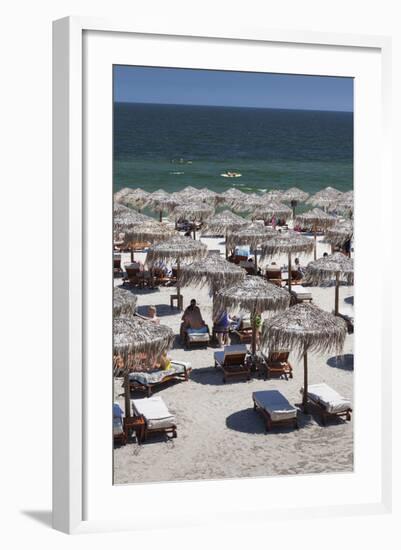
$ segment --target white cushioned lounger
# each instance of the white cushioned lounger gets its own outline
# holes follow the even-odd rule
[[[224,357],[228,355],[234,355],[242,353],[247,353],[247,348],[245,344],[239,344],[235,345],[231,345],[225,346],[223,351],[220,351],[214,352],[214,360],[220,364],[224,363]]]
[[[325,383],[321,383],[308,386],[308,396],[313,400],[317,402],[321,405],[325,407],[326,411],[333,414],[340,413],[349,410],[352,406],[350,401],[342,396]]]
[[[175,425],[175,418],[169,411],[166,405],[160,396],[152,396],[154,397],[132,400],[132,403],[134,414],[141,415],[145,418],[147,428],[151,430],[156,429],[169,428]]]
[[[291,290],[299,300],[312,299],[312,293],[306,288],[302,285],[294,285],[296,286],[291,286]]]
[[[292,419],[297,417],[297,409],[292,405],[288,401],[278,390],[267,390],[265,391],[259,391],[253,392],[252,396],[257,406],[266,411],[270,416],[273,422]]]

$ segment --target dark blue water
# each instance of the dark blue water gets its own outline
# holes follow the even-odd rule
[[[126,186],[139,187],[152,191],[161,187],[169,191],[176,191],[188,185],[199,187],[206,186],[216,191],[223,191],[233,186],[247,192],[275,188],[284,189],[295,185],[311,193],[329,185],[345,191],[353,188],[353,113],[336,112],[192,106],[116,103],[114,107],[114,185],[115,191]],[[241,172],[242,177],[234,179],[220,177],[227,169]]]

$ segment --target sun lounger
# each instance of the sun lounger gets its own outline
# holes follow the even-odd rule
[[[266,277],[269,282],[278,286],[282,286],[282,274],[281,269],[277,268],[268,268],[270,269],[266,269]]]
[[[117,276],[122,274],[121,261],[121,254],[115,253],[114,252],[113,259],[113,268],[114,276],[118,275]]]
[[[199,329],[186,329],[185,334],[185,347],[189,348],[194,345],[208,345],[211,339],[209,327],[206,325]]]
[[[153,433],[159,432],[167,434],[171,433],[173,438],[177,438],[177,430],[175,418],[170,412],[160,395],[147,398],[132,400],[132,408],[134,417],[143,417],[145,424],[143,432],[143,440]]]
[[[321,384],[309,385],[308,388],[308,401],[312,402],[318,409],[321,416],[323,425],[326,425],[327,419],[331,419],[337,417],[345,417],[346,420],[351,420],[351,414],[352,410],[350,401],[342,396],[325,383],[319,383]],[[303,395],[303,388],[301,388],[301,392]]]
[[[291,287],[291,294],[294,299],[296,303],[301,303],[306,301],[308,302],[312,302],[312,295],[311,291],[300,284]]]
[[[238,328],[235,328],[235,329],[231,331],[238,336],[241,343],[242,344],[251,343],[252,339],[252,329],[250,317],[242,317],[241,321]]]
[[[250,367],[246,361],[247,349],[245,345],[241,344],[239,345],[234,345],[226,346],[223,351],[218,351],[214,353],[215,368],[220,367],[223,372],[223,382],[226,383],[228,377],[246,377],[247,380],[250,380]]]
[[[289,356],[289,351],[280,350],[282,351],[271,351],[267,357],[263,353],[263,358],[265,363],[266,377],[269,380],[273,374],[280,377],[284,376],[287,381],[289,378],[293,378],[292,367],[288,360]]]
[[[123,426],[123,411],[118,403],[113,403],[113,441],[125,445],[127,440],[125,432]]]
[[[288,401],[278,390],[266,390],[264,391],[257,391],[252,393],[252,397],[254,404],[254,410],[257,410],[262,416],[265,422],[266,431],[270,431],[273,427],[289,425],[298,429],[297,413],[297,409],[292,405]]]
[[[190,373],[192,369],[190,363],[182,362],[173,360],[175,361],[171,361],[171,366],[169,369],[165,370],[160,369],[153,372],[131,372],[129,376],[130,391],[143,391],[150,397],[155,388],[171,381],[188,381]]]

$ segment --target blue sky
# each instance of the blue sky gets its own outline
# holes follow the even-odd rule
[[[184,69],[173,69],[145,67],[114,66],[114,100],[120,102],[157,103],[199,105],[210,105],[318,110],[353,111],[353,79],[349,78],[290,75]]]

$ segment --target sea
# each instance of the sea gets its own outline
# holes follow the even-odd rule
[[[160,188],[170,192],[177,191],[187,186],[206,187],[220,193],[233,186],[245,192],[263,192],[272,189],[285,189],[296,186],[311,194],[327,186],[332,186],[344,192],[353,189],[353,113],[349,112],[179,105],[124,103],[115,102],[114,106],[113,127],[113,178],[114,192],[123,187],[140,187],[150,192]],[[241,177],[229,178],[221,176],[228,171],[241,173]]]

